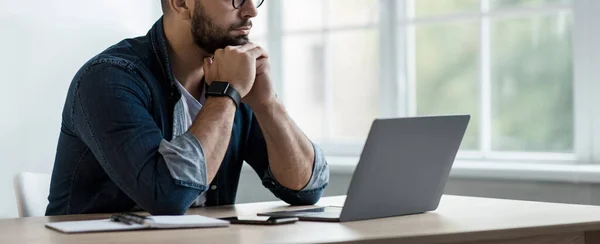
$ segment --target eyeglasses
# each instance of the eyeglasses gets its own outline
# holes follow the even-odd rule
[[[244,5],[247,0],[232,0],[232,4],[235,9],[239,9],[240,8]],[[261,6],[264,2],[266,0],[250,0],[255,7],[257,8]]]

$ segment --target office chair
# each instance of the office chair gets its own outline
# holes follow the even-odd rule
[[[29,217],[44,216],[48,202],[47,198],[49,194],[50,182],[51,177],[47,174],[31,173],[27,172],[23,172],[16,175],[14,179],[14,189],[16,197],[19,217]]]

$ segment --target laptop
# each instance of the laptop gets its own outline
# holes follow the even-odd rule
[[[261,216],[297,217],[301,220],[312,221],[345,222],[417,214],[436,210],[439,205],[449,174],[470,120],[470,115],[419,117],[374,120],[359,161],[352,178],[343,207],[324,207],[293,211],[283,211],[257,214]]]

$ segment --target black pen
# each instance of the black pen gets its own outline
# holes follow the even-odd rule
[[[117,214],[115,215],[113,215],[110,217],[111,221],[125,223],[123,224],[131,225],[132,223],[125,218],[122,218],[121,215]]]

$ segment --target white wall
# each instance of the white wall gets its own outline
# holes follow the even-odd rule
[[[104,49],[124,38],[144,35],[160,15],[159,0],[38,0],[26,1],[0,0],[0,198],[0,218],[17,217],[16,205],[12,188],[12,179],[16,173],[24,171],[51,173],[60,126],[62,109],[68,87],[73,76],[83,63]]]

